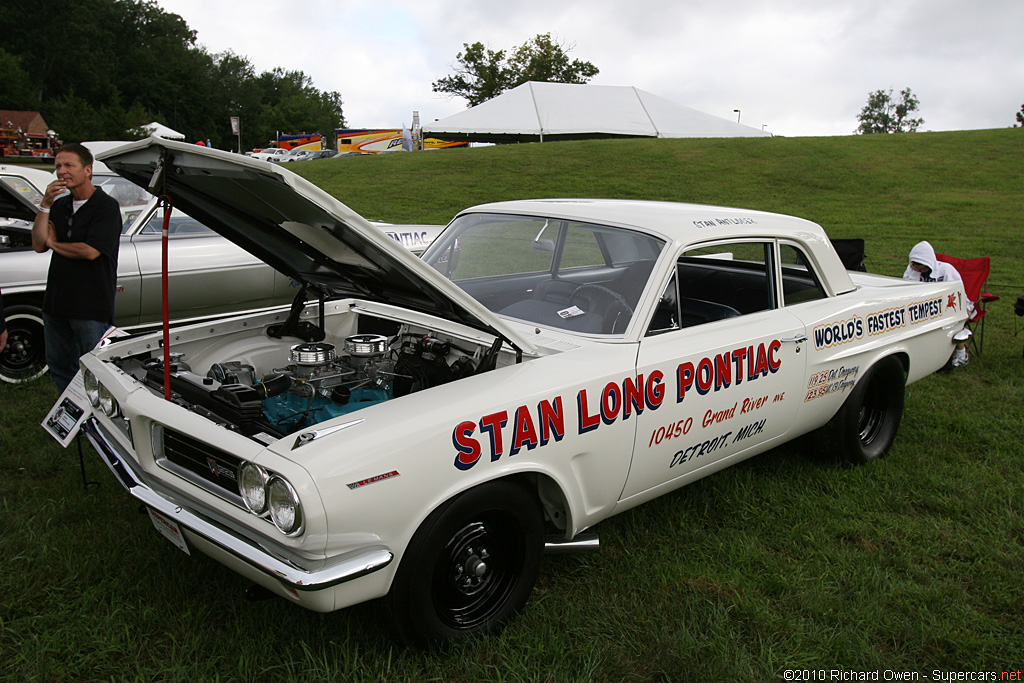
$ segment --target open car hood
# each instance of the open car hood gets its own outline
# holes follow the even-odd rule
[[[30,223],[34,221],[38,211],[36,206],[19,192],[5,182],[0,181],[0,217],[23,220]]]
[[[325,296],[352,296],[403,307],[463,324],[503,339],[524,353],[536,354],[536,347],[486,308],[367,221],[320,188],[280,166],[224,151],[152,137],[96,155],[112,170],[155,195],[167,195],[182,210],[315,293]]]

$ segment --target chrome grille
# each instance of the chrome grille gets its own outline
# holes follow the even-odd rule
[[[230,494],[234,497],[238,496],[237,475],[240,459],[230,454],[184,434],[167,428],[161,428],[154,433],[155,440],[162,440],[162,445],[157,443],[157,453],[169,462],[191,473],[207,483]]]

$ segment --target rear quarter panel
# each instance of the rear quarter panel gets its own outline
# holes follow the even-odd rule
[[[898,353],[906,363],[908,384],[941,369],[953,351],[952,335],[962,329],[966,316],[966,301],[960,283],[942,283],[920,284],[879,276],[856,277],[856,290],[823,300],[788,307],[806,323],[808,337],[807,384],[804,390],[801,421],[807,429],[814,429],[832,417],[866,371],[880,359]]]

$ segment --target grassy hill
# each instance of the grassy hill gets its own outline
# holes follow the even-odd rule
[[[911,245],[927,238],[941,251],[966,257],[1002,254],[1009,259],[992,265],[994,282],[1023,282],[1024,240],[1014,239],[1024,214],[1024,130],[1005,129],[967,132],[810,138],[631,140],[560,142],[343,158],[289,165],[290,169],[311,180],[366,217],[395,222],[447,223],[463,207],[498,200],[549,197],[591,197],[647,199],[733,206],[792,214],[820,223],[832,237],[865,237],[871,271],[901,274]]]
[[[382,634],[377,603],[319,616],[276,599],[252,604],[240,598],[247,582],[201,555],[188,557],[166,543],[86,447],[87,472],[102,485],[83,492],[75,449],[61,450],[38,426],[56,396],[48,378],[23,386],[0,385],[0,681],[140,680],[151,681],[663,681],[865,680],[858,672],[959,681],[957,673],[1015,674],[1022,666],[1024,599],[1024,460],[1021,456],[1024,364],[1012,301],[1024,291],[1024,256],[1019,226],[1024,216],[1024,130],[999,130],[869,137],[568,142],[328,160],[292,166],[366,216],[396,222],[445,222],[467,205],[502,199],[557,196],[642,198],[732,205],[795,214],[821,223],[833,237],[865,237],[869,271],[900,275],[911,245],[926,237],[947,254],[993,257],[992,289],[1002,297],[989,316],[985,353],[957,372],[934,375],[908,387],[903,423],[889,456],[866,467],[849,467],[802,444],[788,444],[599,524],[603,552],[589,557],[548,557],[526,611],[499,637],[463,643],[439,654],[399,650]]]

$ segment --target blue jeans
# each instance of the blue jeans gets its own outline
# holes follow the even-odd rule
[[[50,373],[58,389],[58,393],[62,393],[71,382],[79,368],[79,358],[93,349],[100,340],[109,327],[109,323],[79,319],[69,319],[50,315],[43,312],[45,354]]]

